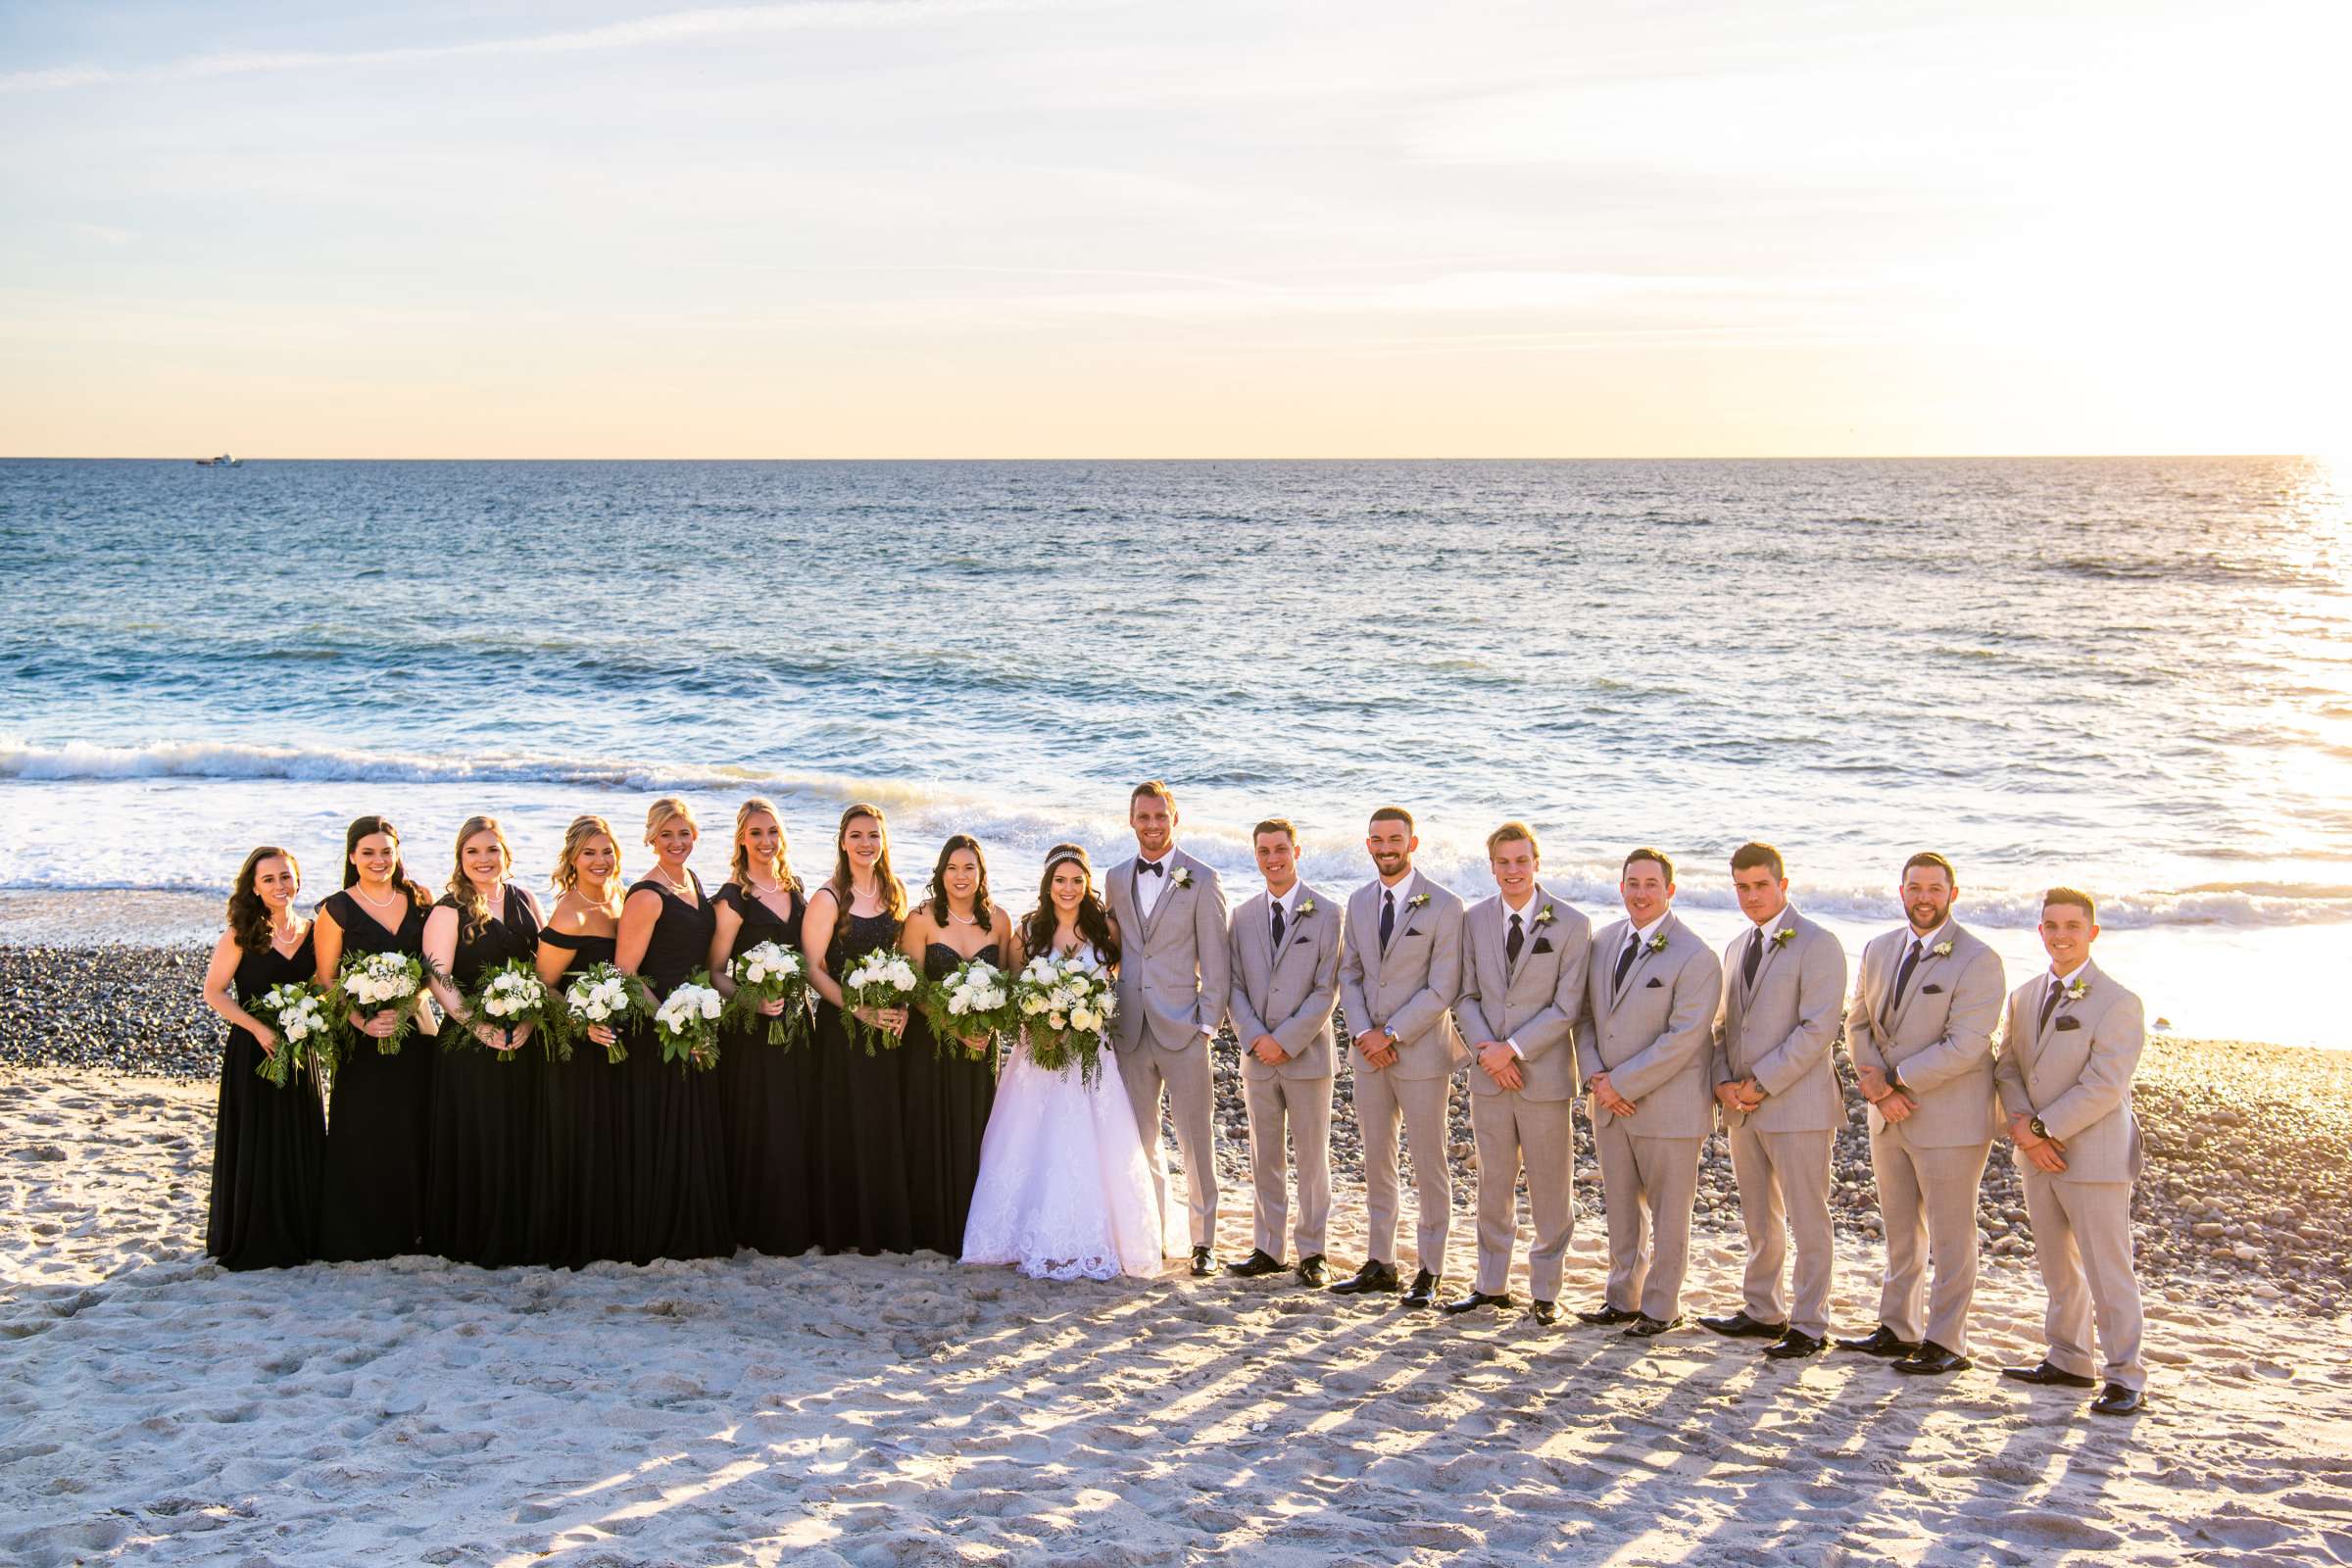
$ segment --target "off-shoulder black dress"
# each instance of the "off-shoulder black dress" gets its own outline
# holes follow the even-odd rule
[[[658,1258],[692,1258],[732,1255],[734,1245],[728,1207],[723,1136],[716,1073],[662,1060],[661,1043],[650,1021],[631,1030],[624,1072],[628,1149],[625,1254],[642,1265]],[[696,900],[690,903],[657,877],[632,885],[630,896],[649,889],[662,897],[662,906],[639,970],[658,1003],[707,963],[716,916],[698,877],[692,877]]]

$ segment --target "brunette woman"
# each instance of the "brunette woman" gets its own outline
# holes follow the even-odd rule
[[[574,1041],[570,1059],[544,1065],[540,1123],[530,1200],[532,1231],[546,1240],[545,1262],[575,1269],[595,1260],[624,1258],[626,1142],[625,1063],[612,1062],[609,1049],[621,1040],[614,1028],[595,1023]],[[576,975],[615,957],[621,900],[618,846],[608,822],[599,815],[582,815],[570,822],[551,884],[559,897],[540,934],[536,969],[560,1008],[563,991]]]
[[[960,1252],[983,1138],[996,1092],[996,1042],[985,1034],[936,1038],[920,1012],[911,1016],[904,1049],[906,1148],[915,1245],[954,1257]],[[910,911],[899,943],[931,982],[941,982],[966,961],[979,960],[1004,970],[1012,948],[1012,917],[991,902],[982,848],[970,835],[956,834],[944,842],[930,880],[927,900]]]
[[[318,1255],[328,1261],[358,1261],[414,1253],[421,1233],[432,1100],[433,1022],[420,988],[414,1012],[416,1023],[396,1054],[383,1055],[379,1044],[397,1032],[397,1012],[348,1019],[362,1037],[346,1050],[332,1078]],[[341,889],[320,904],[314,924],[318,983],[332,987],[346,958],[388,951],[420,960],[430,894],[405,868],[398,834],[391,821],[372,813],[353,820],[347,830]]]
[[[423,1226],[423,1249],[451,1259],[492,1268],[542,1261],[547,1242],[531,1232],[532,1161],[540,1110],[542,1048],[528,1022],[512,1029],[471,1013],[468,997],[489,970],[514,960],[534,963],[542,918],[530,894],[509,881],[513,856],[496,818],[476,815],[461,826],[448,891],[426,917],[424,952],[431,989],[450,1020],[443,1032],[444,1052],[435,1064],[431,1143]]]
[[[734,1248],[728,1209],[722,1128],[714,1073],[662,1059],[662,1045],[649,1023],[629,1031],[626,1066],[628,1189],[623,1248],[635,1261],[731,1255]],[[684,801],[663,797],[649,808],[644,839],[658,857],[653,870],[629,889],[618,924],[615,963],[625,972],[642,976],[658,1003],[708,962],[715,924],[712,906],[697,875],[688,867],[700,831]]]
[[[294,910],[301,877],[293,855],[272,845],[252,850],[239,869],[227,906],[227,926],[213,949],[203,986],[203,1001],[231,1025],[221,1069],[205,1250],[229,1270],[286,1266],[312,1259],[318,1214],[324,1135],[319,1083],[307,1056],[280,1087],[257,1075],[261,1061],[284,1048],[272,1026],[248,1010],[276,985],[313,979],[315,968],[311,928]]]
[[[886,824],[880,808],[863,803],[850,806],[840,820],[833,876],[808,899],[803,945],[819,1001],[815,1028],[818,1146],[816,1190],[818,1242],[828,1251],[906,1252],[915,1245],[904,1141],[904,1053],[896,1048],[907,1025],[906,1008],[856,1009],[856,1016],[890,1039],[873,1052],[850,1035],[843,1014],[845,996],[839,979],[870,952],[895,948],[907,908],[906,889],[890,868]]]
[[[744,1025],[732,1026],[722,1034],[717,1073],[725,1133],[725,1152],[735,1241],[769,1255],[797,1255],[814,1245],[809,1196],[810,1165],[809,1135],[815,1076],[806,1015],[798,1020],[799,1039],[770,1045],[770,1019],[782,1016],[788,1004],[773,1001]],[[790,869],[784,831],[772,804],[758,797],[743,803],[736,819],[730,879],[712,898],[715,925],[708,963],[716,989],[731,999],[736,988],[726,969],[731,960],[764,942],[798,953],[807,902],[801,883]]]

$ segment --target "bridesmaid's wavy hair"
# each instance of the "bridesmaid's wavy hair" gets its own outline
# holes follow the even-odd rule
[[[595,814],[584,814],[574,818],[566,828],[559,862],[550,878],[550,886],[561,896],[580,888],[580,876],[576,863],[577,856],[588,840],[601,835],[612,841],[614,848],[614,870],[608,883],[606,905],[610,906],[612,894],[622,884],[618,842],[606,818]]]
[[[974,893],[974,916],[982,930],[993,930],[994,910],[988,885],[985,856],[978,841],[969,834],[958,833],[951,836],[943,843],[929,881],[928,896],[930,912],[934,921],[944,929],[949,921],[949,899],[943,880],[951,855],[962,850],[970,850],[978,866],[978,877]]]
[[[430,893],[409,873],[399,851],[400,835],[390,820],[378,814],[367,814],[355,819],[348,825],[341,887],[354,887],[361,879],[354,858],[362,839],[380,833],[393,840],[395,859],[390,878],[395,889],[405,894],[417,908],[429,907],[432,901]]]
[[[283,858],[294,871],[299,885],[300,871],[298,860],[290,850],[267,844],[250,851],[237,873],[227,904],[227,923],[241,951],[258,954],[271,947],[271,923],[268,906],[257,891],[258,866],[271,858]]]
[[[494,834],[509,870],[513,863],[512,851],[498,819],[485,813],[466,817],[460,828],[455,841],[453,872],[446,886],[460,912],[464,933],[476,933],[485,928],[492,916],[488,904],[465,871],[464,847],[469,839],[485,831]]]
[[[1106,965],[1117,966],[1121,956],[1119,940],[1113,932],[1106,904],[1095,886],[1092,863],[1084,848],[1071,842],[1054,845],[1046,856],[1036,907],[1021,921],[1020,936],[1024,953],[1031,957],[1050,951],[1059,920],[1052,899],[1052,884],[1055,868],[1065,861],[1077,864],[1087,874],[1088,886],[1075,914],[1078,932],[1100,952]]]
[[[803,893],[802,883],[789,865],[788,843],[779,812],[765,798],[754,797],[742,803],[736,818],[729,874],[747,898],[753,896],[750,880],[751,853],[743,835],[754,814],[765,813],[778,824],[779,842],[770,866],[765,868],[778,885],[793,896]]]
[[[880,807],[867,803],[855,803],[844,810],[837,831],[836,867],[825,885],[834,895],[843,918],[850,916],[853,899],[853,870],[845,848],[847,828],[858,817],[870,818],[883,833],[882,849],[875,865],[877,884],[892,919],[903,922],[908,907],[907,892],[891,867],[887,822]]]

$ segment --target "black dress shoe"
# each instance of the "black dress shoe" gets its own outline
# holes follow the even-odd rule
[[[1728,1317],[1701,1317],[1698,1321],[1702,1327],[1725,1337],[1778,1340],[1788,1332],[1786,1323],[1765,1322],[1752,1318],[1743,1309]]]
[[[1632,1322],[1642,1315],[1637,1311],[1617,1308],[1604,1302],[1603,1306],[1596,1310],[1579,1310],[1576,1315],[1582,1323],[1593,1326],[1612,1327]]]
[[[1871,1335],[1863,1338],[1839,1338],[1835,1343],[1838,1348],[1884,1357],[1911,1356],[1921,1350],[1921,1343],[1903,1340],[1886,1325],[1880,1324]]]
[[[1436,1296],[1442,1284],[1441,1278],[1425,1268],[1418,1270],[1410,1287],[1405,1294],[1400,1304],[1405,1308],[1418,1309],[1430,1308],[1436,1304]]]
[[[2099,1396],[2091,1402],[2089,1408],[2094,1413],[2106,1416],[2123,1416],[2138,1413],[2144,1404],[2141,1391],[2131,1389],[2119,1384],[2109,1382]]]
[[[1819,1354],[1828,1348],[1825,1339],[1789,1329],[1764,1349],[1763,1355],[1776,1359],[1797,1359]]]
[[[1556,1323],[1559,1314],[1556,1302],[1539,1299],[1533,1301],[1531,1310],[1536,1323],[1548,1326]]]
[[[2066,1372],[2046,1360],[2031,1368],[2002,1368],[2002,1378],[2035,1386],[2047,1386],[2088,1390],[2097,1386],[2096,1379]]]
[[[1368,1259],[1353,1276],[1329,1287],[1332,1293],[1347,1296],[1371,1293],[1394,1294],[1399,1289],[1399,1281],[1394,1265]]]
[[[1514,1303],[1507,1293],[1492,1294],[1473,1291],[1469,1296],[1445,1303],[1442,1309],[1446,1315],[1458,1315],[1483,1307],[1507,1307]]]
[[[1297,1268],[1297,1275],[1302,1283],[1313,1288],[1323,1288],[1327,1283],[1326,1260],[1322,1253],[1314,1253],[1302,1258]]]
[[[1683,1325],[1687,1319],[1680,1314],[1669,1320],[1661,1320],[1638,1313],[1634,1322],[1622,1331],[1626,1337],[1650,1338],[1661,1335]]]
[[[1907,1376],[1941,1376],[1971,1369],[1973,1364],[1969,1357],[1947,1349],[1932,1341],[1924,1341],[1914,1352],[1892,1363],[1892,1371]]]
[[[1224,1264],[1226,1274],[1242,1278],[1255,1278],[1283,1272],[1286,1265],[1262,1250],[1253,1250],[1248,1258],[1241,1262]]]
[[[1208,1278],[1216,1272],[1216,1266],[1211,1255],[1210,1249],[1204,1246],[1192,1248],[1190,1271],[1195,1278]]]

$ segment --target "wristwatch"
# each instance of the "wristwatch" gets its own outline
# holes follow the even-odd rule
[[[1886,1076],[1886,1082],[1890,1089],[1897,1092],[1909,1093],[1899,1076],[1899,1068],[1889,1066]]]
[[[2030,1119],[2030,1129],[2037,1139],[2048,1141],[2051,1137],[2040,1117],[2036,1116]]]

